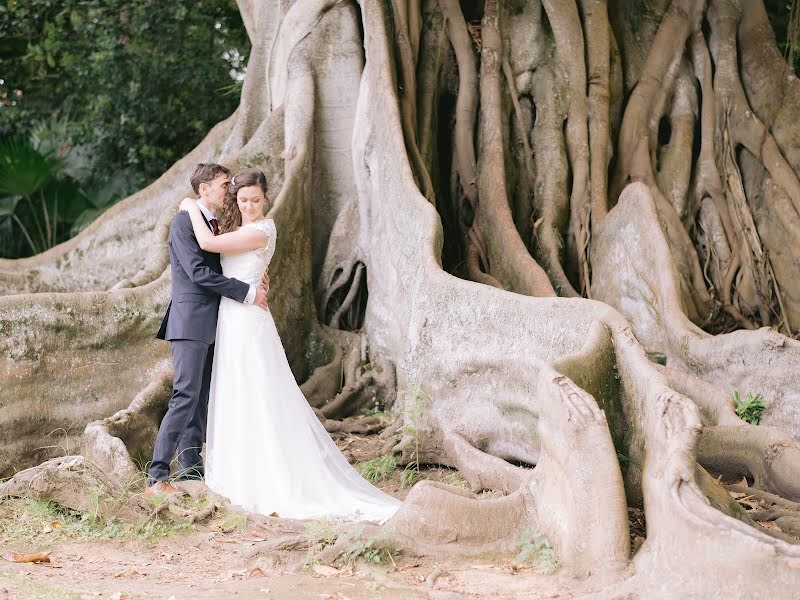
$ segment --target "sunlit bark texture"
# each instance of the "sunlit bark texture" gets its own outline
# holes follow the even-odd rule
[[[75,483],[90,478],[114,500],[148,457],[171,382],[168,344],[152,339],[170,293],[166,233],[195,162],[210,160],[263,169],[268,175],[279,244],[271,267],[271,305],[295,375],[329,430],[356,426],[345,419],[379,398],[397,419],[383,437],[400,459],[457,467],[473,492],[425,482],[418,484],[386,528],[399,543],[417,552],[463,554],[513,550],[523,532],[540,531],[556,549],[561,572],[584,589],[617,598],[790,598],[800,590],[800,448],[800,89],[780,55],[761,0],[423,0],[239,0],[253,48],[239,110],[156,182],[112,209],[76,238],[32,259],[0,262],[0,342],[4,364],[0,395],[0,475],[64,454],[77,455],[25,471],[4,485],[5,494],[37,494],[76,504]],[[735,483],[763,500],[778,527],[764,528],[738,510],[723,485]],[[762,394],[766,408],[757,427],[737,418],[731,397]],[[629,543],[627,507],[645,507],[648,538],[634,553]]]

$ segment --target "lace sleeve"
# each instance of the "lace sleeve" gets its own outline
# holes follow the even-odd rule
[[[264,232],[268,237],[267,245],[261,250],[261,254],[268,254],[274,250],[276,241],[276,234],[277,234],[274,220],[270,219],[266,219],[255,224],[254,225]]]

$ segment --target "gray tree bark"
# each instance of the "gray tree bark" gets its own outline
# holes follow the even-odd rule
[[[37,257],[0,263],[0,343],[3,353],[0,473],[31,466],[55,455],[80,453],[81,460],[51,462],[15,476],[0,489],[3,494],[40,494],[75,503],[68,484],[92,471],[113,500],[139,472],[133,459],[147,455],[169,392],[168,346],[152,339],[170,292],[165,235],[194,163],[209,160],[263,169],[269,178],[279,242],[271,267],[271,306],[296,377],[323,418],[347,415],[379,393],[397,418],[393,451],[404,459],[456,467],[471,485],[471,492],[427,482],[418,484],[387,528],[402,545],[432,554],[513,550],[522,532],[538,530],[549,538],[575,588],[609,597],[789,597],[800,588],[800,546],[743,518],[707,471],[790,501],[800,501],[800,343],[794,337],[800,329],[800,144],[800,85],[781,60],[761,1],[486,0],[481,23],[466,22],[459,3],[446,0],[306,0],[261,2],[239,0],[253,48],[239,110],[155,183],[110,210],[78,237]],[[732,391],[762,393],[767,408],[758,427],[737,419],[731,400]],[[645,506],[648,540],[633,554],[628,540],[627,506]],[[503,496],[484,500],[472,492],[501,489]],[[666,368],[649,361],[646,351],[664,354]]]

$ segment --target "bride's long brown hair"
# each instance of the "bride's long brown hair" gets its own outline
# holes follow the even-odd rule
[[[266,200],[265,206],[269,207],[269,199],[267,195],[267,181],[266,177],[262,171],[255,169],[246,169],[238,172],[231,178],[218,221],[221,234],[233,231],[240,227],[242,222],[241,213],[237,204],[237,195],[240,188],[253,186],[259,186],[263,192]]]

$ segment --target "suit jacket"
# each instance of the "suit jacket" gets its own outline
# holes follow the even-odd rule
[[[168,240],[172,280],[171,301],[156,338],[170,340],[192,340],[212,344],[215,339],[220,296],[225,296],[243,303],[251,286],[239,280],[225,277],[221,273],[220,254],[203,251],[196,240],[189,213],[181,211],[176,215],[171,223]]]

